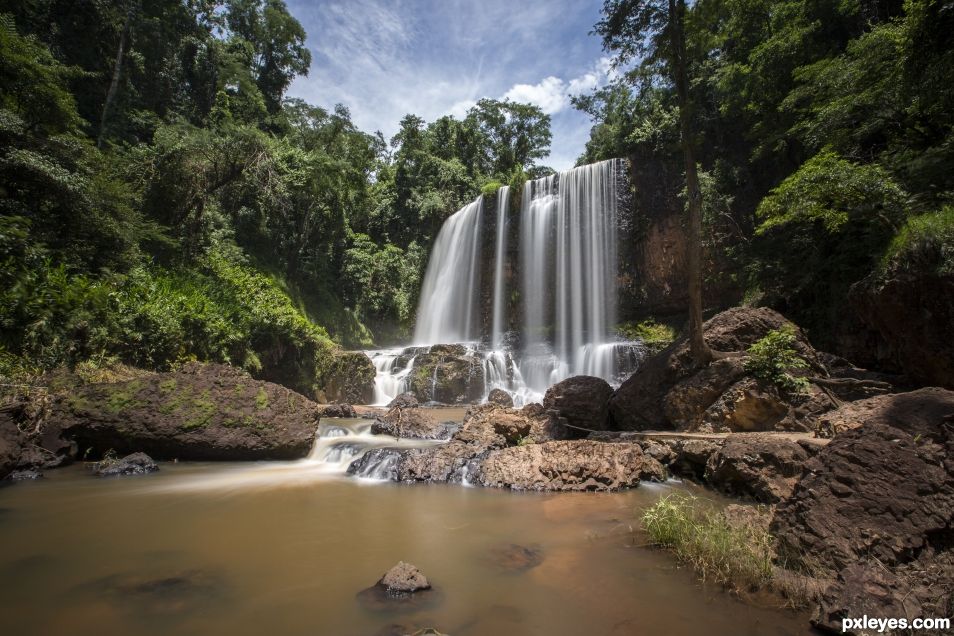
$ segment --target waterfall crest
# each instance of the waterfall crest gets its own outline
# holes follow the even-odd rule
[[[479,284],[479,248],[481,236],[480,229],[484,197],[480,197],[448,218],[438,233],[424,279],[417,312],[417,321],[414,338],[416,343],[450,343],[471,341],[477,337],[475,314],[476,289]]]

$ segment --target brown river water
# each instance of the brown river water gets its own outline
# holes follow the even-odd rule
[[[162,463],[158,474],[99,480],[80,465],[47,472],[44,480],[0,488],[0,634],[31,635],[193,634],[373,636],[391,624],[434,628],[453,636],[542,635],[798,635],[810,633],[805,615],[744,603],[717,588],[703,585],[664,552],[642,546],[633,531],[639,511],[682,484],[647,485],[622,493],[516,493],[451,485],[402,485],[348,477],[342,472],[351,458],[330,440],[320,442],[309,460],[250,464],[222,463]],[[435,587],[434,602],[426,607],[384,611],[361,604],[355,596],[401,559],[419,566]],[[543,561],[525,570],[499,555],[514,543],[532,549]],[[344,435],[353,447],[386,443],[365,433]],[[366,426],[359,421],[341,421],[347,430]]]

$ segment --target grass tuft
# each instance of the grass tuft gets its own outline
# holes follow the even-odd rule
[[[641,518],[642,525],[653,544],[671,550],[679,560],[690,565],[705,580],[712,581],[740,590],[751,590],[769,585],[773,576],[773,556],[771,536],[762,524],[741,522],[730,518],[691,495],[674,493],[662,498],[644,512]]]

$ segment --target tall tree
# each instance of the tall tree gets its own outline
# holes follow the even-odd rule
[[[615,64],[620,67],[636,59],[642,70],[662,76],[675,87],[679,109],[680,141],[684,162],[686,189],[688,197],[688,274],[690,345],[692,356],[697,364],[707,364],[714,356],[704,339],[702,325],[702,199],[699,183],[695,144],[693,136],[693,104],[690,96],[685,32],[686,0],[605,0],[603,10],[604,18],[595,26],[595,32],[603,38],[604,49],[617,53]]]

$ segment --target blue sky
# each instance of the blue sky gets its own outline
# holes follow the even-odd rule
[[[607,80],[608,60],[597,37],[588,34],[599,17],[600,0],[286,0],[290,11],[305,27],[313,60],[309,76],[296,79],[288,93],[327,108],[340,102],[349,108],[357,125],[368,132],[380,130],[390,139],[404,114],[414,113],[429,121],[447,113],[460,117],[480,97],[505,98],[537,104],[552,116],[553,143],[547,165],[561,170],[572,166],[588,139],[590,124],[588,117],[572,108],[568,95],[586,92]]]

